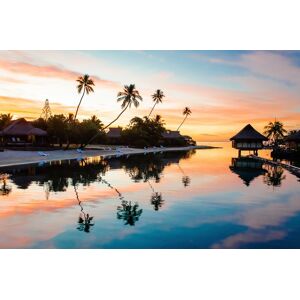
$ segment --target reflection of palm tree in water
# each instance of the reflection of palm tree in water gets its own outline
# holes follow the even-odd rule
[[[138,203],[136,203],[132,204],[131,201],[127,201],[123,200],[120,206],[117,207],[117,218],[124,221],[124,225],[127,225],[134,226],[137,221],[138,221],[140,216],[141,216],[143,210],[141,209],[139,209],[139,207]]]
[[[117,207],[117,218],[121,220],[124,220],[124,225],[127,225],[134,226],[136,221],[138,221],[140,216],[141,216],[143,210],[142,209],[138,209],[139,207],[138,203],[132,204],[131,201],[124,200],[124,198],[121,193],[117,188],[113,186],[107,181],[100,176],[99,176],[98,180],[106,185],[111,189],[113,189],[118,195],[120,201],[121,199],[121,205]]]
[[[117,193],[119,200],[122,200],[121,206],[117,206],[117,219],[124,219],[124,225],[129,225],[134,226],[135,222],[139,220],[139,218],[142,213],[142,209],[138,209],[139,207],[138,203],[133,204],[132,206],[131,201],[125,201],[124,198],[119,190],[111,185],[110,183],[99,175],[98,177],[98,181],[104,184]],[[79,225],[77,229],[81,231],[89,232],[90,226],[94,226],[94,223],[91,223],[93,217],[90,217],[88,213],[86,215],[83,209],[82,203],[79,198],[78,192],[75,183],[74,188],[77,200],[79,205],[81,209],[81,213],[78,221]]]
[[[90,215],[85,213],[82,204],[82,202],[80,201],[77,189],[76,184],[74,184],[74,189],[76,196],[76,198],[80,207],[81,211],[78,221],[78,225],[77,229],[80,231],[83,231],[89,233],[90,231],[90,227],[95,225],[92,223],[93,217],[90,217]]]
[[[265,183],[270,186],[277,187],[281,186],[282,181],[287,178],[286,177],[284,174],[284,169],[280,166],[276,166],[266,165],[267,173],[265,174],[263,179],[264,183]]]
[[[8,195],[11,191],[11,187],[7,184],[7,180],[9,177],[9,175],[7,174],[0,174],[0,181],[2,181],[2,186],[0,188],[0,194],[3,195]]]
[[[160,207],[161,208],[164,202],[164,200],[162,198],[162,194],[157,192],[156,193],[152,185],[149,180],[147,181],[152,191],[151,200],[151,205],[155,206],[154,207],[154,210],[157,211],[158,211]]]
[[[188,187],[190,185],[191,181],[190,177],[185,174],[185,173],[179,164],[179,162],[177,165],[179,169],[183,175],[182,178],[182,182],[184,186],[184,187]]]

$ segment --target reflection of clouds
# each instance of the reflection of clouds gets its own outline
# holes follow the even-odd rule
[[[247,231],[243,233],[235,234],[213,245],[216,248],[238,248],[243,245],[246,245],[250,243],[266,242],[274,240],[282,240],[287,234],[286,230],[281,228],[276,229],[274,228],[279,227],[287,220],[300,212],[300,207],[299,196],[294,195],[284,202],[270,203],[263,207],[259,207],[251,208],[245,212],[237,215],[238,214],[232,216],[231,221],[248,227]],[[230,217],[226,220],[230,222]]]
[[[300,211],[300,200],[298,196],[295,195],[287,199],[283,202],[278,203],[270,203],[263,207],[252,208],[241,215],[238,219],[238,223],[245,225],[252,228],[259,229],[264,228],[267,226],[278,226],[283,223],[287,219],[295,215]]]
[[[212,248],[240,248],[244,245],[246,245],[250,243],[267,242],[275,240],[279,240],[283,239],[286,235],[287,234],[283,231],[275,230],[264,230],[260,231],[252,230],[248,230],[248,231],[241,233],[233,235],[213,245]]]

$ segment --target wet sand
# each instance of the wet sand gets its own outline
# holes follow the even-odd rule
[[[45,151],[43,152],[49,155],[43,156],[39,155],[38,151],[27,151],[5,150],[4,152],[0,152],[0,167],[4,167],[18,165],[37,163],[44,162],[56,161],[65,160],[76,159],[99,156],[105,157],[109,157],[134,154],[149,153],[161,152],[174,151],[185,151],[193,149],[210,149],[215,147],[207,146],[191,146],[187,147],[181,147],[159,148],[154,148],[142,149],[122,147],[115,149],[107,150],[101,149],[95,149],[95,147],[92,149],[86,149],[83,153],[79,153],[75,150],[61,150]]]

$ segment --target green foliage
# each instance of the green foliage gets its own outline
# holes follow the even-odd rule
[[[8,114],[0,114],[0,130],[1,130],[7,126],[11,121],[13,117],[13,114],[12,116],[9,112]]]
[[[122,140],[125,144],[136,147],[142,147],[157,146],[162,144],[163,142],[162,134],[165,132],[164,122],[158,114],[156,117],[152,118],[144,117],[143,119],[138,117],[132,118],[129,125],[122,133]]]
[[[268,138],[269,138],[273,141],[275,146],[282,140],[284,136],[287,132],[284,128],[284,126],[282,122],[278,121],[275,120],[274,122],[270,122],[263,128],[265,129],[264,134],[266,134]]]
[[[69,142],[73,144],[81,145],[85,143],[93,136],[100,131],[103,134],[99,134],[95,142],[105,141],[104,131],[103,133],[103,124],[96,116],[92,116],[90,119],[86,119],[81,122],[74,120],[74,115],[70,113],[67,117],[61,114],[51,116],[46,122],[44,119],[40,118],[32,122],[34,126],[42,129],[47,131],[49,137],[49,141],[52,145],[58,143],[61,148],[63,144]]]

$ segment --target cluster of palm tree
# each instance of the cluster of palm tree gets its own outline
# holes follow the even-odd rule
[[[133,105],[136,109],[142,100],[143,100],[138,90],[136,89],[135,84],[124,85],[123,91],[120,91],[117,95],[117,102],[121,102],[121,106],[122,110],[116,118],[104,127],[102,128],[102,132],[109,127],[118,120],[125,111]],[[77,80],[78,83],[77,88],[78,93],[81,94],[80,100],[76,109],[74,117],[74,122],[76,121],[77,115],[83,98],[85,94],[89,95],[87,94],[94,92],[93,86],[95,86],[94,82],[87,73],[84,75],[79,77]],[[154,109],[157,104],[162,103],[163,99],[165,96],[162,90],[158,89],[152,96],[154,104],[148,116],[149,119]],[[189,115],[191,115],[191,111],[189,107],[185,107],[183,112],[184,118],[177,130],[181,129],[180,128],[186,120]],[[100,133],[100,131],[89,139],[88,142],[81,147],[84,148],[93,141],[95,140]]]

